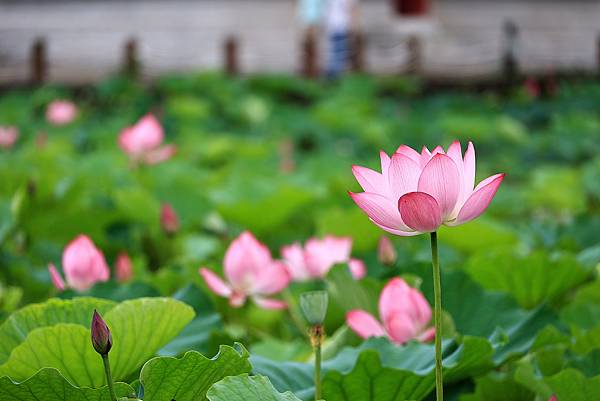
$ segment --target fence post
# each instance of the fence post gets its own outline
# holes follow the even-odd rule
[[[123,58],[123,63],[122,70],[124,74],[132,78],[137,78],[140,73],[141,67],[138,56],[138,49],[137,40],[134,38],[129,38],[125,44]]]
[[[47,73],[48,67],[47,59],[46,42],[44,38],[37,38],[34,42],[31,49],[30,58],[30,81],[34,84],[40,84],[44,82],[47,77]]]
[[[238,54],[238,42],[237,38],[233,35],[229,35],[226,39],[224,45],[224,68],[226,73],[230,75],[236,75],[239,73]]]
[[[517,52],[519,29],[517,25],[511,20],[506,20],[503,25],[504,43],[504,53],[502,59],[502,69],[505,83],[510,84],[514,84],[519,76],[519,69],[517,57]]]
[[[419,74],[422,69],[422,61],[423,57],[422,40],[417,35],[413,35],[408,38],[407,43],[408,59],[406,71],[410,74]]]
[[[318,51],[317,40],[313,31],[310,30],[306,32],[302,41],[301,50],[301,67],[300,69],[301,73],[304,77],[311,78],[317,77],[319,74],[318,55]]]
[[[600,34],[598,34],[596,48],[596,56],[597,58],[598,72],[600,76]]]
[[[351,71],[356,72],[363,72],[365,69],[365,60],[364,56],[365,46],[365,39],[363,33],[359,31],[351,33],[350,44],[350,67]]]

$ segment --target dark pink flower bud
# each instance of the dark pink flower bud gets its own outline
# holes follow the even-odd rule
[[[167,203],[162,205],[160,218],[161,226],[165,233],[169,234],[173,234],[178,231],[179,227],[179,219],[175,211],[171,205]]]
[[[397,254],[395,249],[390,239],[386,236],[382,236],[378,244],[378,258],[380,262],[385,265],[390,266],[395,263],[397,258]]]
[[[96,351],[101,355],[107,355],[112,347],[112,337],[110,331],[108,327],[98,312],[95,309],[91,325],[91,337],[93,346]]]

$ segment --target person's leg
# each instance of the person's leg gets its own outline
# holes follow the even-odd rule
[[[337,32],[335,33],[329,33],[329,59],[327,71],[327,78],[335,78],[343,71],[344,67],[344,54],[345,50],[344,35],[345,34]]]

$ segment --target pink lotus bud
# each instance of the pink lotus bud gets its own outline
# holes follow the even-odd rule
[[[46,118],[51,124],[56,125],[64,125],[69,123],[74,120],[77,114],[77,108],[73,102],[65,100],[55,100],[48,105],[46,112]]]
[[[160,220],[161,226],[164,232],[170,235],[176,233],[179,229],[180,225],[179,223],[179,219],[175,211],[172,206],[168,203],[164,203],[161,209]]]
[[[64,291],[66,287],[64,281],[54,264],[50,263],[48,266],[48,268],[52,282],[55,288],[60,291]]]
[[[13,147],[19,136],[19,133],[16,127],[12,126],[6,127],[0,127],[0,148],[5,150],[9,150]]]
[[[176,147],[172,145],[161,146],[164,139],[164,131],[159,121],[153,115],[149,114],[140,119],[135,125],[125,128],[121,133],[118,140],[119,145],[124,152],[128,155],[133,162],[139,162],[147,164],[156,164],[171,158],[176,152]]]
[[[367,215],[371,221],[385,231],[401,236],[412,236],[427,232],[436,232],[441,225],[454,226],[466,223],[478,217],[488,208],[506,174],[495,174],[485,179],[475,186],[475,149],[470,141],[463,157],[460,142],[454,141],[445,152],[440,146],[430,151],[425,146],[420,153],[405,145],[400,146],[391,158],[384,152],[380,153],[382,173],[363,167],[353,165],[353,174],[365,192],[349,194],[355,202]]]
[[[280,292],[287,287],[290,281],[290,277],[283,263],[273,259],[268,248],[257,240],[251,233],[246,231],[233,241],[226,252],[224,260],[224,271],[227,282],[223,280],[211,270],[207,268],[201,268],[199,272],[208,287],[216,294],[229,299],[231,307],[239,307],[245,304],[247,298],[251,297],[257,305],[265,309],[281,309],[287,307],[286,302],[266,297]]]
[[[91,334],[92,344],[95,350],[101,355],[107,355],[110,351],[112,347],[112,336],[108,327],[98,312],[94,310],[93,318],[91,324]]]
[[[378,258],[381,263],[388,266],[392,266],[396,262],[397,254],[391,240],[386,236],[382,236],[379,241],[378,246]]]
[[[131,260],[129,256],[126,252],[121,252],[117,257],[115,264],[116,277],[119,282],[126,282],[132,279],[133,275],[133,268]]]
[[[355,280],[359,280],[365,277],[367,271],[365,263],[361,260],[355,259],[353,258],[349,260],[348,265],[350,271],[352,275]]]
[[[556,395],[554,395],[547,401],[558,401],[558,399]]]
[[[63,268],[68,286],[78,291],[84,291],[88,289],[98,282],[103,282],[108,280],[110,274],[108,266],[101,251],[97,249],[89,237],[84,235],[80,235],[69,243],[63,252],[62,261]]]

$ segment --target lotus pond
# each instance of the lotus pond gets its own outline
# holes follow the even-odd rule
[[[86,88],[43,87],[0,92],[0,282],[0,401],[33,401],[137,399],[148,401],[295,401],[319,398],[329,401],[435,401],[434,283],[429,235],[395,235],[374,225],[349,195],[369,190],[380,176],[354,166],[364,166],[379,172],[402,143],[420,151],[424,145],[441,155],[449,161],[460,140],[466,167],[471,141],[477,153],[476,184],[495,173],[507,173],[485,213],[470,222],[437,230],[441,268],[441,350],[445,399],[459,401],[600,401],[600,83],[589,80],[558,82],[552,97],[542,97],[529,85],[502,96],[490,91],[425,90],[417,79],[351,76],[329,84],[276,75],[233,78],[216,73],[166,76],[148,87],[119,76]],[[472,188],[464,195],[459,190],[449,210],[437,197],[447,226],[461,220],[457,199],[467,200]],[[407,231],[431,231],[418,210],[410,216],[400,211]],[[107,354],[115,384],[110,391],[103,361]],[[458,151],[460,180],[468,174]],[[389,224],[369,216],[382,227]]]

